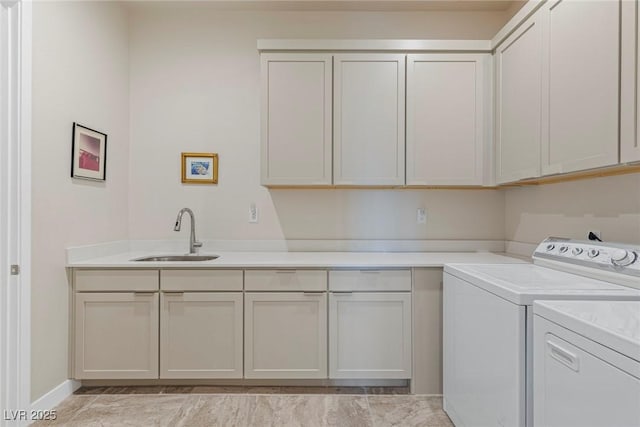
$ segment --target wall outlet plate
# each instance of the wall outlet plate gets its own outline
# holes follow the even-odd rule
[[[416,223],[419,224],[426,224],[427,216],[426,209],[424,208],[419,208],[417,209],[416,218]]]

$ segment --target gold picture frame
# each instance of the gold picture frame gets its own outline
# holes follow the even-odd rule
[[[197,184],[218,184],[218,153],[204,153],[182,152],[181,155],[181,171],[182,183]]]

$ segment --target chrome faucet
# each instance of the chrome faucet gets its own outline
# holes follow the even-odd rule
[[[195,219],[194,214],[192,210],[188,208],[184,208],[179,211],[174,228],[174,231],[180,231],[181,227],[182,216],[185,212],[189,214],[191,222],[190,234],[189,247],[189,254],[196,254],[198,248],[202,247],[202,242],[196,241],[195,230]]]

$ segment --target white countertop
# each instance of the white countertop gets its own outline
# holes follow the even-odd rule
[[[640,301],[539,301],[534,304],[534,314],[545,318],[564,327],[636,360],[640,361]]]
[[[125,252],[113,255],[70,262],[65,266],[75,268],[398,268],[421,267],[442,267],[446,263],[522,263],[527,261],[514,256],[485,252],[230,252],[220,251],[211,253],[203,252],[198,255],[219,255],[218,259],[209,261],[179,262],[136,262],[131,259],[147,256],[180,255],[184,254],[161,252]]]

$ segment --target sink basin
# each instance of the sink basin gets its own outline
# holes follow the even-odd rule
[[[204,261],[214,260],[220,257],[217,255],[168,255],[166,256],[155,256],[143,257],[130,260],[133,261],[161,262],[181,262]]]

